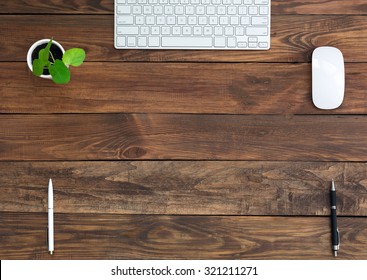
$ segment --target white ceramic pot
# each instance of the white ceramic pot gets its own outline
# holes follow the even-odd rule
[[[51,40],[49,39],[43,39],[34,43],[29,49],[27,55],[27,63],[30,70],[33,71],[32,60],[32,54],[35,49],[39,46],[46,43],[46,44]],[[61,49],[62,53],[65,53],[65,51],[63,47],[58,42],[53,40],[52,43],[53,44],[57,46]],[[51,75],[43,75],[43,74],[40,76],[41,78],[52,79]]]

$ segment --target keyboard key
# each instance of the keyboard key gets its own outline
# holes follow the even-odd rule
[[[117,6],[117,13],[120,14],[131,14],[131,6]]]
[[[230,24],[233,25],[239,25],[239,17],[232,17],[234,16],[230,17]]]
[[[258,7],[256,6],[250,6],[248,10],[248,14],[251,15],[257,15],[258,13]]]
[[[181,33],[181,27],[173,27],[173,31],[172,34],[175,35],[180,35]]]
[[[196,9],[196,14],[200,15],[204,15],[205,13],[205,7],[203,6],[198,6]]]
[[[194,15],[194,6],[187,6],[186,9],[186,15]]]
[[[195,16],[189,16],[188,19],[188,24],[191,25],[196,25],[197,23],[197,17]]]
[[[142,10],[141,6],[133,6],[133,14],[141,14],[142,12]]]
[[[162,27],[162,34],[165,35],[170,35],[171,33],[171,28],[166,26],[164,27]]]
[[[121,47],[125,47],[126,45],[126,37],[118,36],[117,39],[117,46]]]
[[[234,28],[232,27],[225,27],[225,29],[224,34],[227,35],[234,35]]]
[[[258,5],[267,5],[269,2],[269,0],[255,0],[255,4]]]
[[[210,15],[215,15],[216,11],[216,10],[214,6],[211,6],[207,7],[207,14]]]
[[[227,11],[228,13],[228,15],[236,15],[237,13],[237,7],[233,6],[229,6]]]
[[[149,37],[149,46],[152,47],[159,47],[160,45],[160,38],[158,37]]]
[[[235,30],[235,34],[238,36],[243,36],[244,34],[244,28],[242,27],[236,27]]]
[[[145,35],[149,35],[150,31],[149,27],[144,26],[140,28],[140,34]]]
[[[234,48],[235,46],[236,48],[236,38],[234,37],[230,37],[227,39],[227,43],[228,47]]]
[[[219,21],[220,23],[220,25],[228,25],[229,23],[228,17],[224,16],[221,16]]]
[[[133,24],[134,20],[134,17],[132,16],[125,15],[127,16],[118,16],[117,19],[117,23],[120,25],[129,25]]]
[[[217,47],[226,47],[225,37],[215,37],[214,40],[214,46]]]
[[[199,25],[206,25],[208,21],[207,22],[207,17],[200,16],[199,19]]]
[[[144,23],[144,17],[142,16],[136,16],[135,19],[135,23],[139,25],[143,25]]]
[[[268,17],[265,17],[255,16],[251,18],[252,22],[252,25],[267,25],[268,23]]]
[[[242,17],[241,18],[241,25],[250,25],[250,17],[246,16]]]
[[[146,19],[146,24],[150,25],[154,25],[155,23],[155,17],[153,16],[147,16]]]
[[[165,6],[165,14],[169,15],[173,14],[173,6]]]
[[[127,44],[128,47],[135,47],[136,45],[136,38],[134,37],[128,37]]]
[[[269,11],[269,8],[266,6],[260,6],[259,13],[261,15],[268,15]]]
[[[194,35],[202,35],[202,27],[197,26],[195,27],[194,28]]]
[[[246,15],[247,13],[247,7],[239,7],[239,15]]]
[[[223,35],[223,27],[222,27],[218,26],[220,27],[215,27],[214,30],[214,34],[217,35]]]
[[[144,6],[143,11],[144,14],[152,14],[153,11],[152,6]]]
[[[147,45],[147,38],[145,37],[138,37],[138,46],[142,47],[146,47]]]
[[[162,37],[162,46],[165,47],[186,47],[191,48],[189,47],[195,48],[208,47],[212,47],[212,38],[210,37]]]
[[[138,27],[134,26],[128,27],[119,27],[117,28],[117,32],[118,34],[127,35],[135,35],[139,34],[139,32]]]
[[[268,28],[266,27],[247,27],[246,30],[246,35],[251,36],[267,36],[268,34]]]
[[[176,23],[176,17],[174,16],[168,16],[167,19],[167,24],[170,25],[175,25]]]
[[[179,15],[183,15],[184,13],[184,7],[182,6],[176,6],[175,9],[175,14]]]
[[[211,26],[207,26],[205,27],[204,28],[204,35],[212,35],[213,33],[213,28]]]
[[[209,20],[209,24],[212,25],[217,25],[218,23],[218,17],[214,16],[210,16]]]
[[[180,25],[186,25],[186,17],[184,16],[178,16],[177,19],[177,23]]]
[[[154,14],[159,15],[163,14],[163,6],[154,6],[153,10]]]
[[[183,27],[182,31],[183,35],[191,35],[192,31],[191,32],[191,27]]]
[[[159,35],[160,33],[160,28],[155,26],[151,28],[151,34],[155,35]]]
[[[156,19],[157,25],[164,25],[165,23],[165,19],[167,19],[163,16],[157,16]]]
[[[221,15],[225,15],[226,13],[226,7],[220,6],[219,6],[217,10],[217,14]]]

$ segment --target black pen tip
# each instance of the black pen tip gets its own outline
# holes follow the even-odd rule
[[[335,187],[334,181],[332,178],[331,191],[335,191],[336,190]]]

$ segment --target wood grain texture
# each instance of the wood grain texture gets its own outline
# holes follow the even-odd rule
[[[86,14],[113,14],[114,4],[114,0],[100,0],[96,1],[80,0],[61,0],[43,1],[43,2],[31,0],[4,0],[0,2],[0,13],[7,14],[17,13],[36,14],[42,13],[57,14],[77,14],[81,13]],[[364,0],[351,0],[347,1],[343,0],[328,0],[324,1],[314,0],[272,0],[272,15],[285,14],[367,14],[367,7]]]
[[[72,81],[64,87],[55,86],[51,81],[34,77],[24,63],[0,63],[0,83],[7,86],[0,88],[0,113],[168,113],[203,113],[226,114],[329,114],[331,111],[319,110],[313,105],[311,95],[311,64],[277,64],[263,63],[259,64],[201,63],[95,63],[84,63],[79,69],[72,69]],[[343,105],[332,113],[337,114],[367,114],[367,99],[364,92],[367,87],[367,64],[359,64],[347,63],[346,68],[346,90]]]
[[[47,178],[53,178],[55,201],[55,213],[101,213],[134,214],[189,215],[330,215],[329,202],[330,179],[334,178],[338,191],[338,216],[367,216],[367,163],[325,163],[307,162],[303,163],[285,162],[232,162],[182,161],[100,162],[64,162],[60,163],[46,162],[13,163],[9,162],[0,162],[0,211],[27,212],[47,212]]]
[[[170,216],[86,214],[55,214],[55,252],[51,259],[334,259],[331,250],[330,221],[328,217],[318,218],[294,217],[245,217],[195,216]],[[1,240],[0,259],[50,259],[45,242],[45,229],[47,225],[47,214],[8,213],[0,212],[0,236]],[[341,234],[341,249],[337,259],[367,259],[367,218],[339,218],[338,223]]]
[[[367,161],[367,125],[366,116],[268,116],[214,115],[140,114],[67,114],[65,115],[2,115],[0,119],[0,160],[93,160],[150,159],[243,160],[342,161]]]
[[[166,50],[149,51],[143,50],[115,50],[113,44],[113,17],[108,15],[45,15],[41,17],[34,15],[15,16],[11,15],[0,15],[0,36],[3,40],[0,46],[0,61],[25,61],[26,54],[30,46],[39,39],[52,37],[63,45],[65,49],[76,47],[83,47],[87,53],[87,61],[144,61],[155,62],[159,61],[236,62],[310,62],[312,53],[316,47],[327,45],[337,47],[343,52],[346,62],[367,62],[367,57],[364,50],[367,49],[367,21],[365,16],[323,15],[291,15],[287,16],[281,15],[272,18],[271,37],[271,51],[209,51],[198,50],[194,51]],[[92,29],[96,36],[91,36]]]

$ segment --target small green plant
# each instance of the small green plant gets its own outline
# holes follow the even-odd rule
[[[68,66],[72,66],[76,67],[81,65],[85,59],[86,55],[84,50],[80,48],[73,48],[66,51],[65,52],[62,57],[62,60],[58,59],[55,59],[53,55],[50,50],[52,43],[52,38],[50,40],[45,48],[39,51],[38,58],[33,61],[33,74],[36,76],[42,76],[44,69],[48,69],[53,81],[57,84],[67,84],[70,80],[70,71]]]

